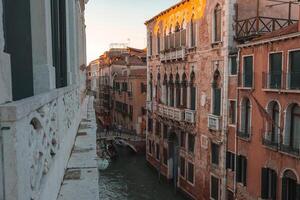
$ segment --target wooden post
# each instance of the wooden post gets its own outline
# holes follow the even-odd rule
[[[256,20],[256,32],[258,35],[259,27],[259,14],[260,0],[257,0],[257,5]]]
[[[292,3],[293,2],[289,1],[289,5],[288,18],[288,23],[290,26],[291,22],[291,15]]]

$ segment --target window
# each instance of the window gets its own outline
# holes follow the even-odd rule
[[[149,153],[152,154],[152,141],[150,140],[149,139],[148,144]]]
[[[186,146],[186,133],[185,132],[181,132],[180,135],[180,146],[183,148],[187,147]]]
[[[190,87],[190,108],[191,110],[195,110],[196,108],[196,94],[195,79],[195,74],[193,71],[190,76],[190,84],[191,82]]]
[[[297,176],[290,170],[286,170],[284,173],[282,180],[282,200],[298,200],[300,197],[300,187],[299,183],[297,186]]]
[[[184,157],[180,157],[180,175],[183,177],[185,177],[185,158]]]
[[[273,170],[268,168],[262,168],[261,175],[261,198],[264,199],[276,200],[277,186],[277,176],[276,171]]]
[[[285,136],[284,146],[284,150],[288,152],[295,153],[293,152],[298,153],[300,148],[300,106],[297,104],[291,104],[287,109]]]
[[[184,47],[186,46],[186,24],[184,20],[182,23],[181,29],[180,33],[181,31],[181,39],[180,37],[181,42],[181,46]]]
[[[168,152],[166,148],[164,146],[163,151],[163,164],[166,165],[168,164]]]
[[[147,86],[143,83],[141,83],[141,93],[146,93],[147,91]]]
[[[210,193],[211,199],[215,200],[219,200],[219,179],[213,176],[211,176],[211,186]]]
[[[231,169],[229,170],[234,171],[235,169],[235,154],[231,153],[232,152],[227,152],[226,155],[226,169]]]
[[[182,89],[182,104],[183,108],[187,108],[187,83],[188,85],[187,81],[187,77],[185,73],[182,75],[182,81],[181,85]]]
[[[157,36],[157,54],[161,53],[160,52],[161,40],[160,34],[160,32],[158,29]]]
[[[150,75],[149,87],[150,91],[150,101],[152,101],[153,97],[153,84],[152,86],[153,77],[151,73]]]
[[[193,17],[190,22],[190,31],[191,43],[191,47],[195,47],[196,43],[196,28],[195,26],[196,24]]]
[[[243,62],[244,60],[243,65],[243,87],[250,87],[250,89],[253,85],[252,83],[253,81],[253,57],[251,56],[246,56],[245,58],[244,56]]]
[[[214,74],[214,80],[212,85],[213,95],[213,114],[217,116],[220,116],[221,112],[221,88],[219,87],[220,83],[220,78],[221,80],[220,74],[218,70],[216,70]]]
[[[241,128],[239,132],[239,135],[242,137],[246,137],[247,139],[250,135],[251,127],[251,121],[250,123],[251,115],[251,111],[250,100],[248,98],[244,98],[246,99],[243,99],[241,111]]]
[[[272,120],[272,122],[269,122],[268,125],[269,130],[267,131],[266,136],[269,142],[274,145],[277,145],[279,141],[279,137],[280,133],[279,126],[280,126],[279,121],[280,115],[279,110],[279,106],[277,102],[275,101],[274,101],[269,104],[268,109],[269,114]]]
[[[152,56],[153,51],[152,47],[153,49],[153,36],[151,32],[149,34],[149,56]]]
[[[179,74],[177,72],[176,77],[175,83],[176,91],[176,98],[175,96],[176,100],[176,106],[178,109],[181,105],[181,87]]]
[[[170,102],[169,102],[171,107],[175,106],[174,105],[174,87],[173,76],[171,73],[169,80],[170,78],[169,82],[169,86],[168,90],[169,88],[170,98]]]
[[[168,125],[164,124],[163,127],[163,138],[166,139],[168,138]]]
[[[213,39],[214,37],[214,42],[218,42],[221,41],[221,22],[222,24],[221,20],[222,16],[221,18],[221,8],[219,4],[218,4],[214,10],[214,29],[213,31],[214,35]]]
[[[194,153],[195,140],[195,136],[191,134],[189,134],[188,137],[188,149],[189,153]]]
[[[236,176],[237,182],[242,183],[245,187],[247,184],[247,161],[246,157],[240,155],[238,156],[237,157],[237,161],[236,172]]]
[[[192,163],[188,162],[188,181],[193,184],[194,182],[194,165]]]
[[[159,160],[160,158],[160,148],[159,144],[156,144],[156,159]]]
[[[280,89],[281,87],[282,69],[282,53],[274,53],[269,55],[269,87],[272,89]]]
[[[156,124],[156,129],[155,134],[158,136],[160,136],[161,130],[161,126],[160,122],[157,121]]]
[[[298,51],[296,51],[290,52],[289,57],[290,66],[289,77],[289,88],[292,89],[300,89],[300,67],[299,63],[300,57],[300,50]]]
[[[230,100],[229,103],[229,124],[236,124],[236,101]]]
[[[230,59],[230,75],[237,75],[237,56],[231,56]]]
[[[216,143],[211,143],[211,160],[212,164],[219,165],[219,145],[215,144]]]
[[[148,120],[148,131],[151,132],[152,132],[153,128],[153,122],[152,118],[149,117]]]

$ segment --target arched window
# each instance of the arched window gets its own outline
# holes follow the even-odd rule
[[[169,49],[168,44],[168,38],[167,27],[164,32],[164,50],[168,50]]]
[[[267,136],[268,141],[270,141],[272,145],[277,145],[279,141],[280,130],[279,129],[280,124],[279,123],[280,116],[279,105],[276,101],[273,101],[269,104],[268,109],[269,114],[271,117],[272,121],[268,123],[268,127]]]
[[[176,98],[175,96],[176,100],[176,107],[179,108],[181,103],[180,100],[181,102],[181,94],[180,79],[178,72],[176,75],[175,85],[176,89]]]
[[[217,42],[221,41],[221,23],[222,19],[221,12],[221,6],[219,4],[215,7],[214,11],[213,28],[213,38],[214,42]]]
[[[300,107],[298,104],[294,103],[295,104],[292,104],[287,108],[286,119],[285,138],[284,143],[287,151],[292,153],[295,152],[299,152],[300,146]]]
[[[163,103],[167,105],[168,105],[168,87],[167,74],[164,75],[163,86],[163,95],[162,93],[163,99]]]
[[[176,48],[180,47],[180,26],[178,22],[177,21],[175,28],[175,46]]]
[[[153,48],[152,50],[153,46],[153,36],[151,31],[149,34],[149,54],[151,57],[153,50]]]
[[[187,77],[185,73],[182,75],[182,84],[181,82],[182,88],[182,104],[183,108],[187,108],[187,83],[188,85],[187,81]]]
[[[251,107],[250,100],[248,98],[244,98],[242,102],[241,111],[241,127],[239,133],[240,136],[244,137],[248,137],[250,136],[251,126]]]
[[[169,78],[169,90],[170,100],[169,104],[172,108],[174,105],[174,86],[173,75],[171,74]]]
[[[159,54],[160,53],[161,41],[160,31],[158,29],[157,34],[157,54]]]
[[[181,35],[180,38],[181,36],[180,40],[181,46],[184,47],[186,46],[186,24],[184,20],[183,19],[181,26],[181,32],[180,30],[181,34],[180,32]]]
[[[195,79],[195,74],[193,71],[190,76],[190,108],[191,110],[195,110],[196,108],[196,94]]]
[[[173,28],[171,24],[169,32],[169,44],[171,49],[175,47],[175,32],[173,32]]]
[[[193,16],[190,22],[190,35],[191,47],[195,47],[196,43],[196,30],[194,18]]]
[[[150,77],[149,83],[150,97],[150,101],[152,101],[153,97],[153,84],[152,86],[153,82],[152,83],[153,79],[153,76],[151,72]]]
[[[158,101],[161,101],[161,88],[160,77],[160,73],[157,74],[157,78],[156,93],[156,97]]]
[[[220,78],[220,73],[217,69],[214,74],[212,86],[213,92],[213,114],[217,116],[220,116],[221,112],[221,93],[220,82],[221,76]]]
[[[297,177],[294,173],[294,172],[290,170],[286,170],[283,175],[282,180],[282,200],[295,200],[299,199],[300,191],[299,192],[300,188],[299,185],[297,183]]]

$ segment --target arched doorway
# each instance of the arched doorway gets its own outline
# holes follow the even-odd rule
[[[179,156],[179,140],[177,134],[176,134],[174,129],[173,128],[169,131],[168,138],[168,143],[169,161],[169,167],[168,165],[169,177],[173,180],[174,188],[178,187],[177,186],[178,174]]]

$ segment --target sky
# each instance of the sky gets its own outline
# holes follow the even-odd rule
[[[108,50],[111,43],[129,43],[129,46],[137,48],[146,48],[146,28],[144,24],[145,21],[151,18],[163,10],[180,1],[181,0],[89,0],[89,1],[86,7],[86,18],[87,50],[87,61],[88,63],[93,60],[98,58],[103,53]]]

